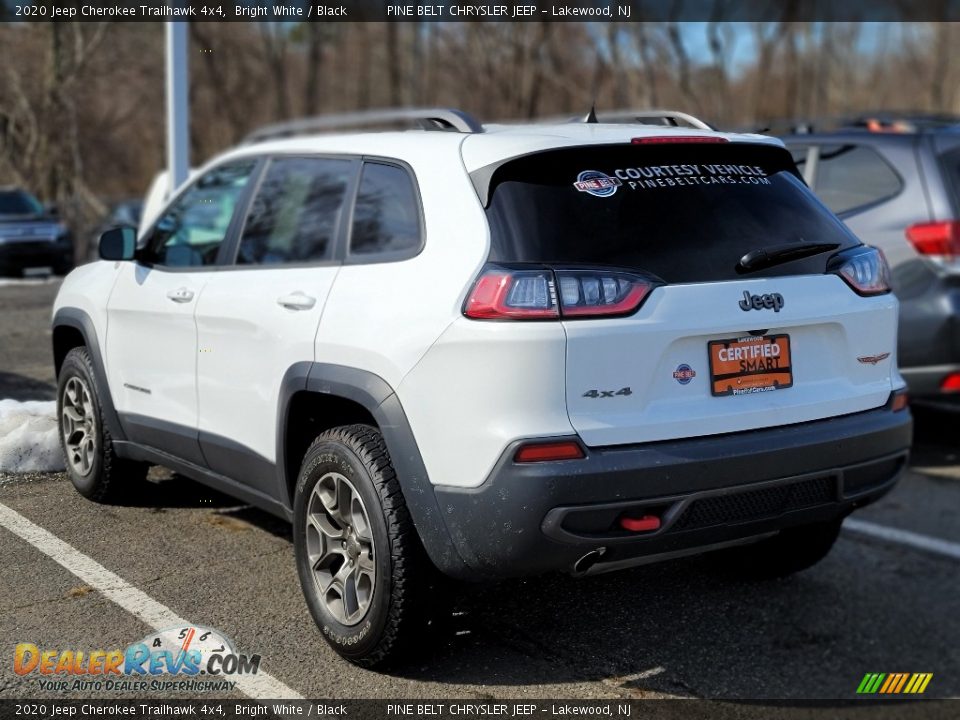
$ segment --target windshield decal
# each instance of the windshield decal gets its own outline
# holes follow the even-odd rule
[[[612,175],[593,170],[582,170],[573,184],[576,190],[600,197],[611,197],[621,186],[633,190],[650,189],[696,185],[771,185],[768,172],[756,165],[724,164],[680,164],[639,166],[616,169]]]
[[[585,192],[596,197],[608,197],[614,195],[622,183],[621,179],[613,177],[601,172],[592,170],[584,170],[579,173],[577,177],[577,181],[573,183],[574,187],[580,192]]]

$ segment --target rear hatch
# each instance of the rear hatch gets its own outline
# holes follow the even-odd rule
[[[702,140],[695,142],[665,142],[575,147],[530,155],[501,164],[490,176],[488,215],[491,229],[491,266],[528,276],[529,293],[516,284],[509,295],[519,303],[555,302],[567,336],[566,396],[570,422],[589,446],[604,446],[717,434],[803,422],[875,408],[888,401],[896,371],[896,301],[883,287],[885,267],[876,252],[865,248],[804,186],[788,153],[778,146]],[[531,279],[541,276],[548,292],[538,294]]]

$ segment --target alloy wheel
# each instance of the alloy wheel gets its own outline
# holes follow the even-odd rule
[[[98,445],[98,435],[90,389],[82,378],[74,376],[68,379],[63,390],[61,409],[61,431],[63,436],[66,458],[72,469],[81,476],[88,476],[92,469]]]
[[[374,546],[369,518],[362,500],[353,484],[342,474],[330,472],[321,477],[312,490],[306,509],[306,548],[314,582],[327,609],[341,624],[354,626],[364,618],[372,600],[376,579]]]

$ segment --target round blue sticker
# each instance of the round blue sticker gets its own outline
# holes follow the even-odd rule
[[[696,376],[696,372],[687,364],[680,364],[673,373],[673,376],[679,384],[686,385],[690,383],[692,379]]]

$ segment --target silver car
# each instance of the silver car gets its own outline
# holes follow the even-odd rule
[[[960,117],[921,115],[906,116],[880,115],[854,119],[826,132],[807,126],[783,138],[808,183],[822,200],[867,244],[881,248],[892,268],[893,289],[901,302],[898,353],[898,361],[914,403],[960,409]],[[871,362],[867,355],[860,362]]]

